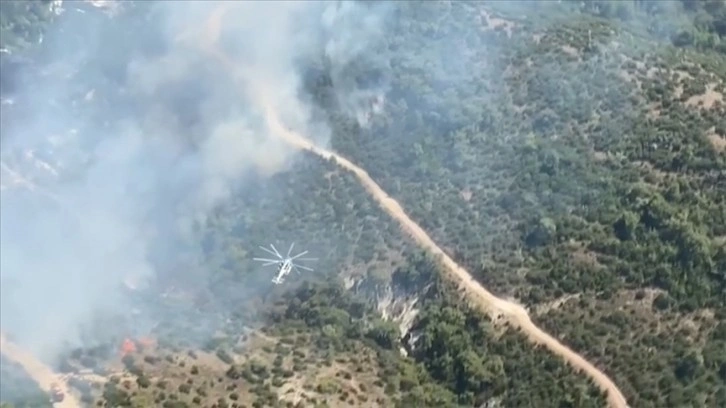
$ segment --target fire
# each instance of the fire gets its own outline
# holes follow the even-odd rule
[[[126,338],[123,342],[120,349],[122,357],[135,352],[155,347],[157,343],[155,339],[150,337],[142,337],[135,340],[130,338]]]
[[[126,338],[123,342],[121,348],[121,352],[122,356],[125,356],[136,351],[136,344],[130,339]]]

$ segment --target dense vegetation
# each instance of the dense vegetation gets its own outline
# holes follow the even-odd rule
[[[691,46],[702,49],[712,49],[721,52],[726,51],[726,6],[722,1],[714,0],[683,0],[667,2],[633,1],[623,2],[601,1],[590,1],[582,3],[582,10],[608,19],[613,19],[624,22],[636,28],[644,28],[650,32],[670,39],[674,45],[681,47]]]
[[[512,330],[498,331],[491,322],[458,300],[458,295],[440,281],[436,264],[415,251],[401,236],[394,222],[380,212],[350,174],[340,172],[331,164],[309,156],[293,171],[280,177],[277,183],[265,182],[266,194],[248,189],[247,199],[241,198],[228,206],[221,207],[213,223],[214,250],[204,265],[234,265],[237,272],[250,256],[240,257],[239,248],[253,247],[256,238],[272,231],[274,236],[304,236],[308,246],[319,252],[328,247],[324,263],[317,267],[324,279],[339,278],[335,283],[304,284],[292,292],[282,293],[271,315],[264,313],[266,319],[270,319],[272,333],[286,332],[286,326],[305,327],[322,336],[313,343],[318,353],[331,348],[339,356],[351,355],[361,340],[382,354],[379,361],[394,365],[381,368],[380,375],[390,392],[400,395],[394,402],[403,406],[470,406],[475,403],[500,400],[505,406],[538,406],[542,405],[602,406],[603,398],[599,392],[548,352],[532,348],[522,336]],[[402,299],[421,296],[424,300],[410,336],[413,361],[395,357],[399,348],[408,344],[397,325],[382,320],[376,311],[387,294]],[[229,278],[224,279],[227,290],[238,285],[248,287],[255,275],[245,276],[238,273],[230,280],[240,282],[231,287]],[[296,203],[263,217],[272,202]],[[224,238],[216,234],[229,229],[246,233]],[[354,293],[343,290],[344,281],[352,281],[356,281]],[[401,318],[395,307],[387,311],[389,316]],[[245,221],[235,214],[256,214]],[[264,219],[277,219],[272,223],[260,224]]]
[[[305,83],[334,128],[333,148],[363,166],[442,246],[490,288],[525,302],[538,322],[611,375],[634,407],[726,406],[726,169],[726,112],[723,101],[726,72],[723,1],[629,2],[540,3],[400,2],[383,51],[374,57],[391,63],[389,70],[359,68],[360,82],[385,80],[390,85],[382,115],[373,116],[369,127],[362,126],[337,108],[323,60],[309,70]],[[265,181],[249,180],[182,244],[188,251],[158,267],[168,283],[194,293],[203,313],[233,315],[234,323],[225,325],[231,337],[245,325],[259,326],[273,338],[296,341],[312,355],[360,369],[353,377],[375,372],[386,403],[402,406],[471,406],[494,401],[506,406],[603,406],[603,395],[551,354],[531,346],[514,330],[496,325],[469,307],[441,277],[434,262],[418,253],[356,183],[354,177],[319,159],[303,155],[292,170]],[[289,290],[272,287],[267,276],[255,274],[249,250],[270,237],[302,242],[321,259],[313,276],[291,278]],[[407,334],[399,331],[402,314],[383,306],[385,298],[418,299],[416,318]],[[285,383],[281,362],[277,374],[261,379],[257,404],[271,400],[270,387]],[[23,36],[33,21],[8,20],[5,11],[1,28]],[[106,388],[106,399],[128,398],[112,385]],[[160,338],[180,331],[169,322],[160,326]],[[130,46],[105,63],[111,66],[126,53],[143,52]],[[106,35],[117,35],[122,29],[108,25]],[[350,357],[371,354],[364,364]],[[398,347],[406,347],[409,357],[400,357]]]
[[[480,27],[481,5],[455,2],[411,6],[390,37],[392,76],[385,114],[365,129],[336,114],[320,79],[311,85],[339,129],[333,146],[368,169],[447,249],[490,287],[524,300],[551,331],[607,368],[635,406],[681,406],[687,401],[699,401],[708,406],[723,405],[724,342],[714,323],[725,316],[725,294],[726,168],[723,94],[726,65],[724,55],[703,47],[703,51],[680,50],[652,39],[642,23],[639,32],[616,16],[606,19],[541,5],[538,10],[502,6],[499,14],[487,16],[490,30]],[[427,78],[416,74],[422,65],[437,69]],[[661,328],[649,333],[640,332],[644,320]],[[441,54],[462,56],[442,64]],[[704,25],[704,32],[719,36],[717,28]],[[451,49],[451,37],[466,38]],[[689,337],[674,335],[684,329]]]
[[[391,220],[377,209],[352,176],[313,156],[304,156],[293,170],[260,184],[246,185],[244,196],[220,207],[206,229],[198,233],[208,250],[199,266],[210,265],[217,271],[206,295],[200,288],[183,289],[205,298],[201,307],[209,314],[234,312],[234,319],[217,328],[224,333],[201,346],[192,343],[194,328],[172,319],[173,314],[189,317],[173,307],[154,334],[163,348],[153,354],[143,352],[124,363],[137,380],[114,379],[97,397],[90,390],[85,400],[99,399],[123,406],[142,406],[146,402],[195,405],[194,399],[218,401],[220,395],[231,406],[230,392],[235,392],[255,406],[268,406],[292,384],[306,383],[303,404],[363,404],[373,402],[383,406],[426,406],[449,407],[480,405],[486,401],[518,406],[602,406],[604,399],[597,389],[547,351],[535,349],[516,331],[499,328],[458,299],[457,294],[440,279],[436,264],[408,244]],[[324,248],[330,249],[317,272],[303,279],[292,277],[284,289],[274,287],[265,276],[258,275],[241,248],[249,248],[272,231],[273,235],[300,234],[310,238],[306,242],[319,253]],[[420,316],[405,340],[397,321],[403,316],[395,307],[385,309],[394,321],[381,319],[380,309],[387,294],[410,301],[420,298]],[[236,345],[235,339],[252,326],[277,342],[261,349]],[[73,353],[73,359],[85,367],[108,376],[100,359],[113,358],[114,349],[100,354]],[[190,392],[170,392],[176,385],[142,387],[147,378],[156,378],[170,376],[168,381],[195,382]],[[193,346],[217,355],[223,368],[210,368],[203,359],[189,358],[185,350]],[[208,376],[223,376],[221,395],[218,386],[204,385]],[[165,361],[171,352],[175,364],[149,363],[152,356]],[[182,274],[193,281],[196,268],[188,267]],[[330,378],[319,375],[320,370],[343,373]],[[400,356],[400,347],[409,348],[410,358]],[[273,208],[271,202],[300,203]],[[344,284],[354,280],[354,289],[346,290]],[[360,387],[342,381],[350,376]],[[368,230],[371,235],[368,247],[363,240]],[[359,227],[361,218],[369,222],[366,228]],[[189,374],[192,366],[198,367],[198,372]],[[224,299],[218,306],[213,298]]]

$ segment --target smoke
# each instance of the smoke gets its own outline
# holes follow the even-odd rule
[[[387,43],[384,39],[386,33],[383,29],[392,15],[393,7],[390,3],[381,3],[374,6],[378,8],[372,13],[361,14],[359,7],[350,1],[337,8],[327,8],[323,14],[323,25],[329,38],[325,46],[325,54],[333,63],[328,69],[336,99],[343,113],[350,115],[356,119],[361,126],[366,126],[372,114],[381,113],[384,95],[389,89],[388,78],[386,73],[390,71],[390,63],[387,58],[380,56],[388,54],[388,50],[383,48]],[[366,70],[358,71],[362,66]]]
[[[198,251],[193,231],[215,207],[244,192],[245,181],[289,170],[297,153],[272,135],[261,115],[271,106],[287,125],[325,146],[330,140],[328,124],[319,119],[302,91],[301,74],[310,61],[323,61],[334,75],[338,101],[353,117],[367,118],[365,98],[380,98],[387,86],[381,78],[368,82],[349,79],[350,66],[364,66],[380,41],[390,10],[388,5],[327,2],[126,2],[115,4],[112,14],[84,3],[68,3],[47,32],[39,49],[14,77],[10,106],[3,106],[2,143],[2,210],[0,262],[2,330],[43,357],[53,359],[68,347],[87,346],[99,341],[99,334],[90,335],[87,326],[100,320],[111,326],[114,316],[127,316],[141,305],[133,292],[147,288],[159,292],[174,283],[160,279],[191,279],[163,269],[194,251]],[[165,316],[150,315],[134,320],[134,327],[150,327],[150,321]],[[197,289],[203,290],[210,272],[202,266]]]

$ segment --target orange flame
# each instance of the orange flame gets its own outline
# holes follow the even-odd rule
[[[131,340],[127,338],[123,341],[121,348],[121,352],[122,356],[125,356],[136,351],[136,347],[135,343]]]

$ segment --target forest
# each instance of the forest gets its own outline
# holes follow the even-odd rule
[[[362,124],[339,107],[324,57],[310,63],[303,85],[332,128],[331,148],[363,167],[446,251],[497,294],[516,299],[527,306],[533,320],[611,376],[633,407],[718,407],[726,404],[726,107],[723,98],[726,76],[726,6],[719,0],[665,2],[626,1],[546,2],[398,2],[383,45],[372,60],[349,68],[361,83],[387,83],[383,111]],[[497,325],[467,303],[442,275],[437,261],[420,252],[366,194],[354,178],[331,163],[305,154],[297,159],[294,168],[266,180],[248,180],[182,243],[188,251],[159,266],[163,277],[192,291],[205,316],[233,315],[237,326],[252,324],[274,337],[304,332],[310,353],[346,359],[366,350],[376,356],[368,370],[380,378],[385,402],[397,406],[435,406],[600,407],[606,401],[595,386],[547,351],[534,347],[513,329]],[[272,287],[267,276],[255,275],[251,249],[272,236],[302,242],[320,257],[315,274],[293,280],[286,290]],[[29,49],[53,18],[45,2],[2,2],[2,49]],[[381,307],[383,297],[418,298],[416,317],[408,330],[401,331],[397,314]],[[158,335],[177,343],[175,321],[160,326]],[[274,403],[261,392],[256,407]],[[145,45],[132,43],[115,58]],[[109,386],[106,400],[118,397]],[[145,21],[137,31],[154,29]],[[113,26],[104,35],[117,35]]]
[[[415,80],[415,62],[427,59],[424,49],[432,52],[431,62],[441,49],[428,38],[426,47],[410,45],[430,28],[423,18],[393,38],[400,39],[387,115],[369,129],[358,129],[341,119],[336,148],[369,169],[444,246],[491,287],[525,301],[532,310],[544,310],[536,318],[579,350],[601,362],[625,390],[634,406],[684,406],[694,400],[713,407],[723,403],[724,341],[716,324],[724,314],[724,229],[726,225],[723,86],[724,54],[713,48],[656,42],[651,36],[632,31],[616,17],[599,10],[604,19],[580,18],[559,24],[512,21],[516,31],[495,30],[477,46],[472,32],[465,50],[480,51],[480,61],[495,51],[496,60],[465,80],[452,81],[443,95],[435,89],[443,85]],[[453,4],[449,26],[442,22],[437,30],[461,31],[463,15],[476,20],[475,5]],[[689,29],[712,35],[720,35],[717,28],[699,23]],[[432,17],[444,13],[432,3],[428,11]],[[702,101],[702,95],[713,89],[715,101]],[[638,329],[644,325],[660,329],[646,333]],[[694,13],[715,8],[712,1]],[[613,50],[613,42],[630,44]],[[426,7],[416,7],[419,18]]]
[[[311,88],[339,128],[333,147],[362,165],[451,253],[490,288],[525,301],[540,323],[605,368],[623,388],[633,406],[720,406],[724,400],[724,342],[718,321],[723,321],[725,296],[726,156],[724,152],[724,55],[720,47],[679,41],[682,31],[721,45],[718,17],[725,10],[720,2],[693,2],[686,7],[693,24],[674,33],[673,41],[663,41],[663,31],[679,22],[662,18],[669,10],[650,10],[648,5],[618,3],[635,13],[629,18],[610,13],[594,2],[572,19],[565,10],[547,10],[522,17],[522,9],[491,4],[498,25],[488,32],[478,34],[479,5],[459,3],[411,6],[417,18],[391,38],[392,83],[385,114],[365,129],[338,115],[319,79]],[[456,62],[438,63],[443,52],[464,56],[465,62],[480,61],[481,67],[467,70]],[[434,65],[439,71],[429,81],[417,75],[419,65]],[[449,36],[467,38],[452,52]],[[434,30],[439,41],[425,34]]]

